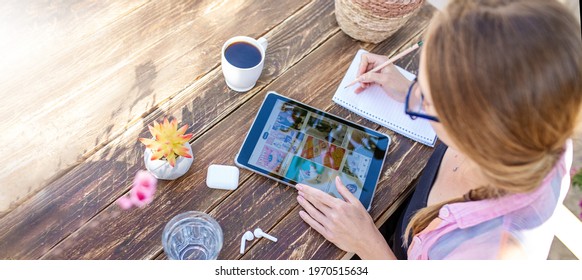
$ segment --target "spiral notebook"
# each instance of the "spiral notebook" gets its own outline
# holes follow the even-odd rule
[[[360,61],[361,55],[367,51],[363,50],[359,50],[346,73],[332,99],[335,102],[361,116],[388,128],[398,133],[428,146],[434,147],[436,140],[436,134],[430,125],[429,121],[422,119],[418,119],[413,120],[405,113],[404,104],[396,101],[385,94],[380,86],[375,85],[370,87],[360,94],[355,94],[354,91],[358,86],[358,84],[345,88],[345,86],[355,79]],[[408,79],[412,81],[415,77],[415,75],[397,66],[398,70]]]

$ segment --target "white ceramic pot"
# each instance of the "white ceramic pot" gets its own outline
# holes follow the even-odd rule
[[[188,171],[190,167],[193,162],[193,155],[191,147],[189,143],[185,143],[184,146],[188,148],[189,152],[192,156],[192,158],[179,157],[176,159],[176,163],[174,167],[171,166],[168,161],[164,160],[151,160],[152,155],[152,151],[146,147],[144,154],[144,159],[146,168],[158,179],[165,180],[173,180],[183,175]]]

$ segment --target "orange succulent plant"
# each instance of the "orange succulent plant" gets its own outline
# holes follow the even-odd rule
[[[138,138],[146,147],[152,151],[152,155],[151,160],[166,159],[173,168],[176,162],[177,157],[181,156],[187,158],[192,158],[188,148],[184,146],[192,136],[192,134],[184,134],[189,126],[185,125],[178,129],[178,125],[176,119],[170,121],[166,117],[162,123],[155,121],[153,125],[148,125],[149,130],[153,138]]]

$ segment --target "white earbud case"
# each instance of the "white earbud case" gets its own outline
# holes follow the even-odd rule
[[[207,186],[210,188],[229,190],[234,190],[238,187],[239,177],[239,170],[236,166],[216,165],[213,164],[208,167],[206,182]]]

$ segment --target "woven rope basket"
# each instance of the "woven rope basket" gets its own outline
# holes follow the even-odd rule
[[[335,12],[336,18],[341,29],[352,38],[366,42],[379,43],[392,35],[406,23],[408,19],[414,15],[419,9],[424,4],[425,0],[335,0]]]

